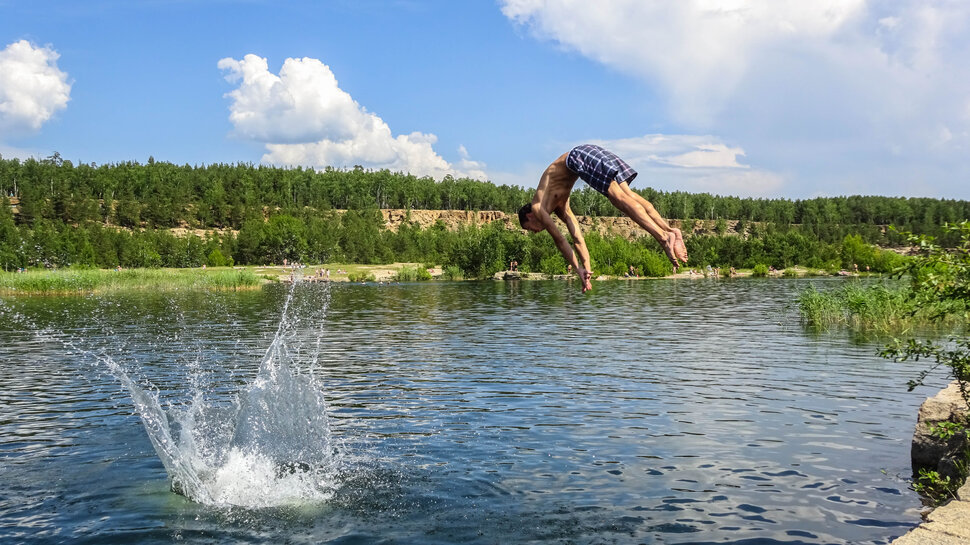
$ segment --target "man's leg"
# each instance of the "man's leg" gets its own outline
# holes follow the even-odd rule
[[[672,227],[668,224],[651,203],[635,192],[630,189],[628,183],[619,184],[621,189],[640,204],[653,221],[665,232],[674,232],[676,240],[675,249],[678,259],[686,263],[688,259],[687,252],[680,229]]]
[[[676,250],[676,234],[672,231],[664,231],[651,217],[637,199],[632,197],[627,184],[619,184],[614,181],[610,185],[606,195],[611,203],[654,237],[660,244],[676,269],[680,265]],[[627,186],[625,192],[623,186]]]

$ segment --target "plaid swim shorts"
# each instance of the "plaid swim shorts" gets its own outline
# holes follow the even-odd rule
[[[614,180],[618,183],[631,183],[638,173],[631,167],[616,155],[602,147],[590,144],[574,147],[567,155],[566,164],[567,168],[575,173],[591,187],[597,191],[605,195],[610,184]]]

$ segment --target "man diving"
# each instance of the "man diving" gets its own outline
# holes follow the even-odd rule
[[[680,230],[672,227],[662,218],[650,202],[631,190],[629,186],[638,173],[615,154],[596,145],[587,144],[576,147],[556,159],[543,173],[532,202],[523,206],[518,213],[521,227],[534,232],[548,231],[567,262],[581,279],[583,292],[590,291],[592,274],[589,255],[578,222],[569,205],[569,196],[577,179],[582,178],[589,186],[606,196],[612,204],[655,238],[673,264],[675,273],[680,262],[687,263],[688,257]],[[573,241],[572,246],[554,223],[551,214],[555,214],[564,222]]]

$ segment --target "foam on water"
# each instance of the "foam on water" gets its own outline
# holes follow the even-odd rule
[[[136,399],[144,397],[136,385],[128,384],[150,437],[171,478],[174,489],[199,502],[250,507],[264,507],[328,499],[332,493],[338,451],[334,448],[322,389],[311,373],[319,352],[322,326],[329,301],[329,288],[321,308],[306,309],[295,300],[296,282],[287,295],[276,335],[263,357],[256,378],[235,397],[233,405],[228,411],[207,404],[203,392],[196,390],[188,407],[162,415],[157,401],[144,403]],[[174,420],[179,430],[173,437],[171,427],[154,423]]]

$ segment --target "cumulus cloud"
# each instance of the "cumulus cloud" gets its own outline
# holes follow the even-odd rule
[[[757,69],[756,59],[761,51],[781,45],[830,39],[848,22],[858,17],[864,6],[864,0],[686,0],[674,2],[651,0],[611,0],[599,3],[594,10],[583,0],[504,0],[502,10],[507,17],[532,29],[539,37],[554,40],[593,59],[647,81],[660,83],[667,91],[679,114],[690,119],[707,119],[722,107],[749,71]]]
[[[286,58],[278,75],[271,72],[266,59],[249,53],[241,60],[225,58],[218,62],[218,68],[227,72],[226,80],[239,86],[226,95],[231,99],[230,118],[238,135],[264,144],[268,152],[262,156],[263,162],[287,165],[309,165],[319,168],[329,166],[344,168],[358,165],[370,168],[406,171],[416,175],[440,178],[447,175],[485,179],[484,165],[471,160],[463,146],[459,151],[461,159],[457,164],[450,164],[433,150],[436,135],[416,132],[394,136],[388,125],[376,114],[369,112],[342,89],[330,68],[319,60],[311,58]]]
[[[696,0],[603,0],[593,9],[583,0],[501,0],[503,15],[538,38],[551,41],[637,79],[658,92],[667,105],[668,121],[688,131],[720,134],[745,143],[746,148],[790,165],[800,172],[819,171],[819,178],[854,170],[854,179],[864,179],[874,157],[895,155],[913,165],[947,165],[953,173],[970,171],[970,62],[970,3],[947,0],[903,0],[895,3],[860,0]],[[715,159],[714,155],[698,154],[675,159],[682,162]]]
[[[58,54],[49,46],[37,47],[24,40],[10,44],[0,52],[0,139],[5,141],[34,134],[59,111],[65,108],[70,98],[71,84],[68,80],[68,75],[57,67]]]

